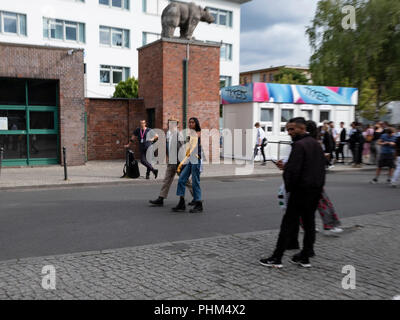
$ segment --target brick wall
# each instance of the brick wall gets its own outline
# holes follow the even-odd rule
[[[59,106],[60,128],[60,145],[67,147],[67,161],[69,165],[79,165],[84,164],[85,160],[84,117],[84,81],[83,58],[83,51],[75,49],[75,52],[71,55],[66,54],[69,48],[61,48],[13,44],[0,42],[0,77],[20,78],[43,79],[59,80]],[[59,150],[61,159],[61,150]]]
[[[88,160],[112,160],[125,158],[125,151],[124,146],[129,140],[135,128],[139,126],[140,120],[146,119],[146,113],[144,107],[143,99],[112,99],[90,98],[85,100],[85,105],[87,116],[87,154]],[[140,154],[136,144],[135,144],[135,153]]]
[[[189,41],[178,39],[167,39],[163,38],[139,49],[139,96],[144,98],[145,108],[155,108],[156,117],[155,122],[157,128],[167,129],[169,119],[178,119],[182,125],[183,119],[183,61],[187,56],[187,49],[189,45],[188,85],[188,97],[187,120],[191,117],[197,117],[200,122],[202,129],[219,129],[220,54],[220,46],[197,41]],[[219,143],[211,144],[212,138],[208,141],[202,141],[204,148],[209,150],[209,155],[215,159],[219,159]]]

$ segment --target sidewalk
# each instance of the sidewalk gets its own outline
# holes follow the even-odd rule
[[[159,169],[158,177],[155,181],[152,173],[150,181],[145,179],[145,167],[140,164],[141,177],[138,179],[121,179],[124,163],[123,159],[118,161],[91,161],[84,165],[68,167],[68,181],[64,181],[64,168],[58,165],[43,167],[2,168],[0,179],[0,190],[4,189],[42,187],[67,186],[131,183],[158,183],[162,182],[167,165],[155,165],[155,168]],[[257,161],[252,168],[250,162],[246,165],[241,162],[235,162],[231,164],[224,164],[221,159],[221,164],[206,164],[201,177],[204,178],[246,176],[264,176],[281,174],[280,172],[272,162],[269,162],[264,166]],[[349,171],[357,171],[376,168],[372,166],[366,166],[362,169],[355,169],[348,165],[338,164],[331,170],[332,172]]]
[[[127,248],[64,255],[13,260],[0,262],[0,299],[218,299],[315,299],[330,300],[367,299],[391,300],[395,296],[400,294],[400,258],[398,246],[400,239],[400,210],[343,219],[344,232],[338,237],[327,236],[317,233],[316,257],[312,259],[313,268],[306,269],[290,264],[288,260],[293,251],[289,251],[283,259],[284,269],[272,269],[259,265],[258,260],[272,252],[277,236],[278,230],[224,236],[202,239]],[[43,277],[42,268],[47,265],[55,266],[56,274],[56,290],[46,290],[41,287]],[[347,274],[342,272],[344,266],[354,266],[356,273],[356,288],[347,290],[342,287],[342,281]]]

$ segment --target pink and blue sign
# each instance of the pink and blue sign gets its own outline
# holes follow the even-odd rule
[[[358,89],[354,88],[340,87],[310,86],[312,85],[295,85],[266,83],[254,83],[244,86],[237,86],[221,88],[222,104],[232,104],[250,102],[290,103],[297,104],[312,104],[335,105],[358,105]]]

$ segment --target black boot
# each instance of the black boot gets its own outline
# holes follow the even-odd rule
[[[147,180],[150,179],[150,174],[148,171],[146,174],[146,178]]]
[[[196,201],[193,209],[190,210],[190,213],[199,213],[203,212],[203,210],[202,201]]]
[[[172,208],[172,211],[177,212],[184,212],[186,210],[185,201],[184,197],[180,197],[180,199],[178,205],[176,207]]]
[[[192,199],[192,200],[189,204],[188,202],[188,206],[195,206],[196,203],[194,199]]]
[[[157,180],[158,173],[158,169],[154,169],[153,172],[155,180],[156,178]]]
[[[152,206],[157,207],[161,207],[163,206],[163,202],[164,198],[163,197],[159,197],[155,200],[150,200],[149,202]]]

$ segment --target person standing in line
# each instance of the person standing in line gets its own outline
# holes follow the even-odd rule
[[[383,132],[383,129],[380,123],[381,122],[377,122],[374,127],[373,140],[372,138],[370,149],[370,163],[374,165],[377,164],[378,158],[380,151],[380,147],[377,143],[381,136]]]
[[[254,124],[257,131],[256,142],[256,144],[254,150],[254,157],[256,157],[258,153],[258,148],[260,148],[263,158],[263,164],[264,166],[266,164],[266,160],[265,153],[264,149],[267,143],[266,135],[264,130],[261,127],[259,122],[258,122]]]
[[[172,209],[175,212],[183,212],[186,210],[185,199],[185,186],[190,176],[192,176],[192,182],[194,202],[194,206],[190,211],[190,213],[199,213],[203,211],[202,194],[200,186],[200,178],[202,154],[201,139],[201,129],[199,120],[193,117],[189,119],[190,139],[187,148],[185,158],[182,160],[177,169],[177,173],[180,174],[178,182],[177,193],[176,193],[180,198],[178,205]]]
[[[374,130],[371,125],[368,124],[366,127],[365,131],[363,133],[364,140],[365,142],[363,146],[363,152],[362,154],[365,159],[365,163],[369,164],[373,164],[371,162],[371,144],[374,138]],[[368,160],[368,161],[366,160],[367,158]]]
[[[329,127],[329,131],[332,141],[332,149],[330,155],[331,162],[332,166],[334,162],[334,152],[336,149],[336,147],[339,135],[338,136],[338,131],[336,130],[335,125],[333,121],[331,121],[328,123]]]
[[[345,156],[344,155],[344,146],[346,145],[347,137],[347,132],[345,126],[344,128],[345,123],[344,122],[340,122],[339,140],[338,145],[336,151],[336,162],[338,163],[344,163]],[[341,161],[339,162],[339,155],[341,155]]]
[[[389,168],[387,183],[391,183],[391,179],[395,166],[395,155],[396,141],[395,130],[390,127],[385,129],[386,133],[382,134],[381,138],[379,139],[378,143],[381,147],[380,155],[379,158],[378,167],[376,171],[376,176],[371,181],[372,184],[377,184],[382,168],[387,167]]]
[[[275,250],[269,258],[261,259],[260,262],[263,266],[282,268],[282,258],[298,228],[301,217],[305,232],[303,243],[303,249],[297,254],[292,257],[291,262],[304,267],[311,267],[309,260],[313,253],[313,248],[315,240],[315,214],[325,181],[325,157],[322,149],[318,142],[306,132],[306,122],[304,118],[292,118],[287,125],[287,130],[293,141],[292,148],[289,158],[286,164],[281,161],[277,162],[278,167],[284,168],[283,176],[286,190],[290,194],[286,211],[283,217],[279,235]]]
[[[360,125],[359,123],[354,121],[351,125],[352,129],[350,131],[349,138],[349,142],[350,148],[352,152],[353,158],[353,167],[360,168],[362,167],[362,155],[364,139],[362,135],[362,133],[359,127]]]
[[[322,141],[323,145],[323,149],[326,156],[326,165],[329,169],[334,167],[332,163],[333,160],[332,157],[335,143],[331,133],[331,128],[328,121],[325,121],[322,127],[321,132]]]
[[[140,127],[135,130],[130,140],[129,144],[125,145],[125,148],[129,148],[131,143],[133,143],[135,138],[139,141],[139,147],[141,155],[141,162],[147,169],[146,175],[146,179],[150,179],[150,172],[154,172],[153,173],[156,180],[158,173],[158,169],[154,169],[150,162],[148,160],[146,155],[148,150],[152,153],[152,144],[159,138],[151,129],[146,126],[146,120],[140,120]]]
[[[178,121],[172,123],[167,133],[167,166],[164,178],[159,197],[155,200],[150,200],[149,202],[152,206],[157,207],[161,207],[164,205],[164,201],[167,197],[172,183],[175,177],[179,163],[179,151],[182,145],[182,139],[180,139],[179,129],[178,126],[179,126]],[[191,182],[191,178],[189,178],[186,183],[186,187],[187,186],[192,196],[193,196],[193,191]],[[190,205],[194,205],[194,201],[188,204]]]
[[[397,132],[395,144],[396,144],[395,151],[396,149],[396,169],[393,175],[391,182],[391,186],[395,188],[396,186],[397,188],[397,182],[399,181],[400,175],[400,125],[398,128],[398,132]]]

